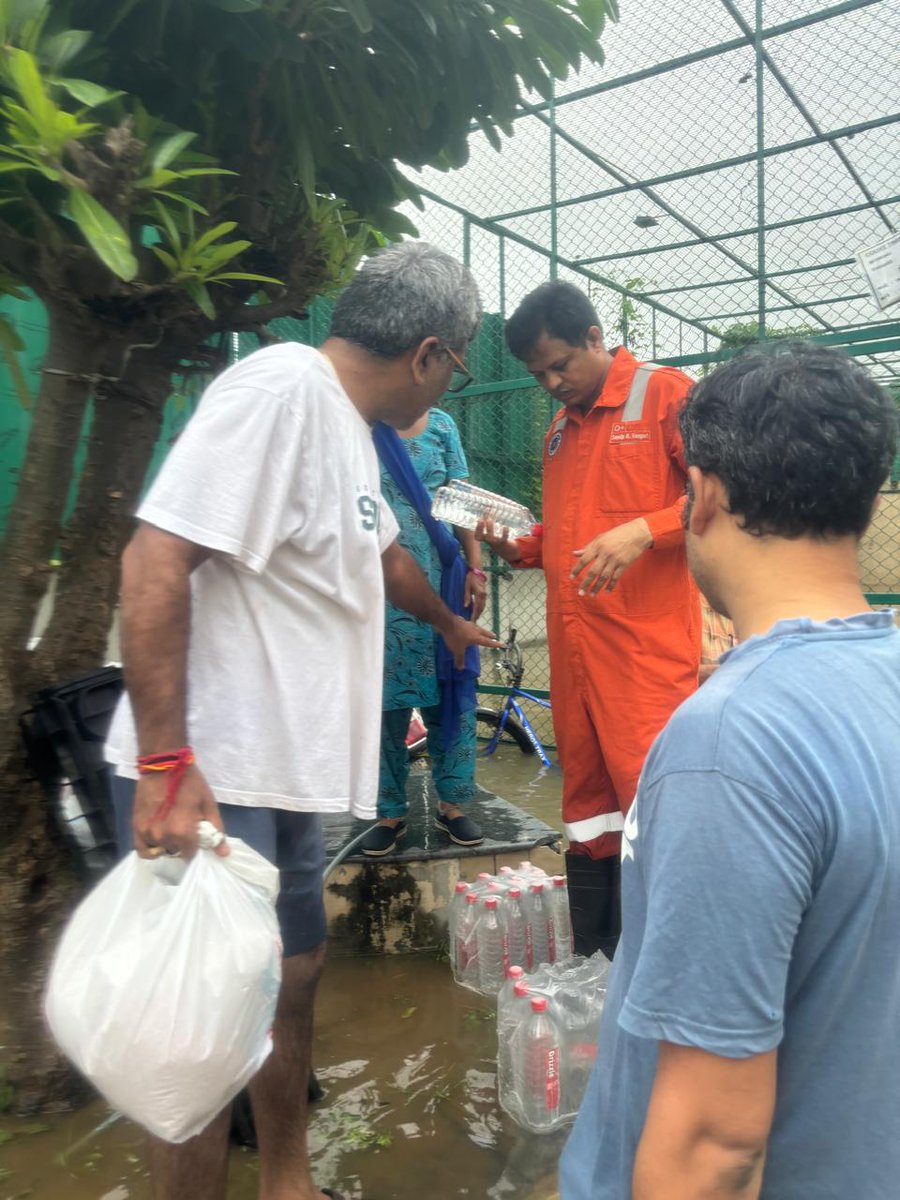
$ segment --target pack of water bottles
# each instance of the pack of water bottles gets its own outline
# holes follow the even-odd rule
[[[610,963],[601,952],[588,959],[572,957],[563,962],[543,965],[527,977],[521,968],[512,967],[498,997],[497,1021],[498,1043],[497,1070],[498,1095],[501,1106],[520,1125],[534,1133],[550,1132],[575,1119],[596,1057],[599,1024],[605,998]]]
[[[511,539],[530,535],[535,525],[535,517],[528,508],[506,497],[477,487],[464,480],[454,480],[436,490],[432,506],[432,514],[435,518],[459,527],[474,530],[479,522],[491,519],[499,533],[505,526]]]
[[[498,875],[480,874],[474,883],[458,882],[450,905],[449,918],[450,959],[455,979],[461,985],[484,995],[496,996],[512,966],[531,974],[543,964],[565,961],[572,956],[572,933],[565,876],[550,876],[529,862],[522,862],[516,870],[504,865]]]

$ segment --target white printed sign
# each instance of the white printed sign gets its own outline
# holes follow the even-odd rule
[[[900,234],[895,234],[878,245],[857,254],[857,260],[866,277],[868,285],[879,308],[883,310],[900,303]]]

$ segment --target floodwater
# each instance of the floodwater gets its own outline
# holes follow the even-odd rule
[[[477,1200],[556,1200],[555,1168],[565,1134],[541,1137],[521,1132],[497,1105],[494,1074],[496,1046],[493,1004],[453,984],[448,963],[434,958],[392,956],[381,958],[334,958],[326,965],[317,1006],[313,1064],[327,1095],[311,1110],[310,1145],[315,1177],[320,1186],[336,1186],[351,1200],[455,1200],[458,1196]],[[96,1131],[111,1115],[99,1101],[76,1113],[24,1121],[0,1114],[0,1200],[150,1200],[150,1187],[143,1167],[141,1131],[120,1119]],[[492,760],[479,763],[479,782],[558,828],[561,779],[558,769],[541,772],[539,760],[502,746]],[[232,1154],[228,1200],[255,1200],[258,1162],[253,1152],[236,1148]],[[14,1039],[14,1031],[4,1030],[2,1040]]]

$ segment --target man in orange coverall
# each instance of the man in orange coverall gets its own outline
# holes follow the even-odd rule
[[[639,363],[623,346],[608,352],[595,310],[587,297],[571,284],[552,280],[529,294],[506,324],[507,344],[540,384],[561,403],[545,438],[543,474],[543,524],[534,536],[511,541],[488,524],[479,531],[492,548],[515,566],[545,569],[553,722],[563,775],[563,822],[570,846],[566,861],[576,950],[587,955],[601,948],[611,957],[620,931],[618,858],[623,827],[649,747],[676,707],[697,687],[700,652],[699,600],[686,563],[682,514],[687,479],[677,415],[692,380],[676,369]]]

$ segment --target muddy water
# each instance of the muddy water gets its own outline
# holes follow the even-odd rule
[[[327,1095],[312,1111],[310,1145],[317,1182],[338,1187],[352,1200],[454,1200],[457,1196],[476,1200],[556,1200],[555,1166],[564,1136],[538,1137],[522,1133],[499,1108],[496,1097],[493,1005],[453,984],[447,963],[420,957],[333,959],[325,969],[318,1006],[313,1062]],[[99,1102],[75,1114],[23,1122],[0,1114],[0,1200],[149,1200],[150,1190],[141,1159],[141,1131],[122,1119],[94,1134],[109,1113]],[[538,761],[503,747],[492,761],[479,763],[479,782],[558,827],[561,780],[558,770],[540,771]],[[228,1200],[255,1200],[257,1179],[256,1155],[236,1148],[232,1154]],[[14,1031],[4,1030],[2,1041],[14,1038]]]

